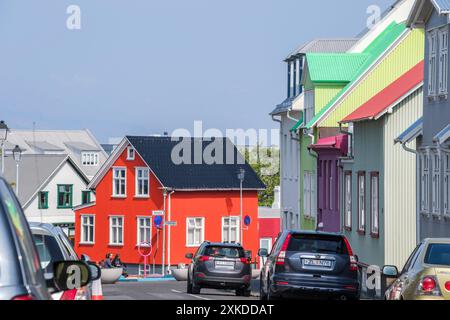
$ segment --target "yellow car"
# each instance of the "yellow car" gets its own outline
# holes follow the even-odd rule
[[[426,239],[418,245],[409,258],[400,274],[395,266],[387,266],[383,267],[383,275],[389,278],[397,278],[385,293],[386,300],[450,300],[450,239]]]

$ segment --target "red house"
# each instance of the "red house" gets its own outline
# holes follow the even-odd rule
[[[124,262],[130,264],[143,264],[143,259],[139,253],[139,246],[144,254],[151,252],[148,262],[151,264],[172,266],[189,262],[185,257],[185,253],[194,253],[203,241],[242,243],[246,250],[251,250],[254,258],[259,248],[258,219],[258,190],[265,189],[264,185],[250,166],[246,163],[233,144],[227,139],[206,139],[158,137],[133,137],[129,136],[124,138],[88,186],[96,193],[96,202],[75,208],[76,218],[76,228],[75,249],[80,254],[86,254],[96,261],[104,259],[106,253],[119,253]],[[246,171],[242,186],[242,197],[243,221],[241,221],[241,188],[238,174],[242,168]],[[168,222],[163,226],[156,226],[157,219]]]

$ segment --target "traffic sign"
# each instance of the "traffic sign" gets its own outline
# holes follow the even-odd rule
[[[251,217],[247,215],[247,217],[246,215],[244,219],[244,223],[247,227],[248,226],[251,224]]]
[[[177,226],[177,222],[175,221],[167,221],[166,224],[168,226]]]
[[[164,216],[164,211],[162,210],[158,211],[160,210],[156,210],[152,212],[152,215],[155,216]]]
[[[161,225],[163,221],[162,217],[160,216],[155,216],[154,219],[154,225],[157,227],[161,226]]]

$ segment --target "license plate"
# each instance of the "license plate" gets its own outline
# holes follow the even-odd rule
[[[330,268],[332,265],[332,261],[328,260],[312,259],[303,259],[303,264],[304,266],[315,267],[325,267]]]
[[[215,263],[215,267],[219,269],[234,269],[235,265],[235,263],[231,261],[216,261]]]

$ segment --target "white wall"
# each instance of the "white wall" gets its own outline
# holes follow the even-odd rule
[[[47,223],[75,223],[75,215],[73,209],[57,209],[57,184],[73,184],[73,193],[72,204],[74,207],[81,204],[81,195],[82,191],[86,190],[87,185],[74,168],[67,161],[47,184],[40,191],[48,191],[48,209],[38,209],[38,194],[33,198],[24,209],[27,220],[34,222],[41,222],[41,213],[43,218],[42,222]],[[95,195],[91,192],[91,201],[95,201]]]
[[[299,194],[299,184],[300,154],[299,143],[291,138],[290,131],[296,122],[288,118],[287,115],[282,115],[281,120],[282,120],[280,134],[280,156],[281,170],[280,174],[282,227],[290,229],[299,229],[300,225]],[[291,112],[291,117],[300,118],[300,112]],[[295,220],[294,224],[291,221],[291,215]]]

